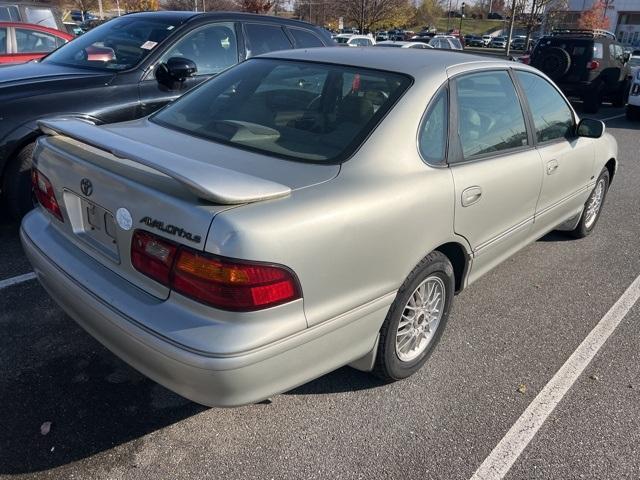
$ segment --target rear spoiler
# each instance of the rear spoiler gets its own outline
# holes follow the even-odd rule
[[[38,121],[38,125],[43,133],[53,136],[59,135],[69,137],[110,153],[119,158],[127,159],[144,165],[175,179],[200,198],[220,204],[240,204],[281,197],[290,194],[291,188],[281,184],[172,153],[150,145],[144,144],[117,134],[81,119],[59,118]]]

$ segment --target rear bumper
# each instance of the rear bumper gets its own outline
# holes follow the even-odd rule
[[[23,219],[20,235],[24,249],[41,284],[64,311],[89,333],[120,358],[147,376],[184,397],[208,406],[235,406],[256,402],[277,393],[288,390],[360,358],[367,354],[375,345],[376,337],[394,295],[389,294],[345,315],[249,352],[236,355],[219,355],[192,351],[164,336],[157,335],[118,308],[128,302],[140,301],[140,295],[148,297],[144,301],[155,302],[159,312],[167,302],[159,301],[123,280],[116,284],[116,274],[87,276],[87,269],[100,272],[101,266],[86,254],[79,252],[70,255],[55,237],[56,233],[43,213],[36,210]]]

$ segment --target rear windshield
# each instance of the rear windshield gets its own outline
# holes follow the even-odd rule
[[[265,59],[253,59],[231,69],[177,100],[150,118],[154,122],[196,136],[246,149],[294,160],[309,162],[332,163],[346,159],[360,144],[411,83],[410,78],[399,74],[360,68],[313,63]]]

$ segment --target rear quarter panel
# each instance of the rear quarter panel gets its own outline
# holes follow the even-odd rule
[[[453,232],[454,190],[450,169],[429,167],[420,158],[416,144],[416,135],[419,121],[428,101],[439,84],[435,84],[432,91],[407,95],[388,116],[354,157],[343,164],[340,174],[334,179],[321,185],[295,191],[287,198],[252,204],[229,210],[217,216],[213,221],[205,249],[211,252],[232,257],[272,262],[288,266],[297,274],[303,291],[305,312],[309,326],[325,321],[397,290],[411,271],[424,256],[441,244],[456,238]]]

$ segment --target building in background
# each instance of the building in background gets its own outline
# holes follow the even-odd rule
[[[628,46],[640,47],[640,0],[604,0],[603,2],[607,6],[605,13],[610,22],[610,30],[614,32],[622,44]],[[568,0],[568,18],[577,19],[581,13],[591,8],[596,0]]]

